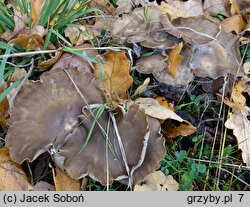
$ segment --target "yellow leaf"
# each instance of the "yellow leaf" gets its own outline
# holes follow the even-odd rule
[[[230,11],[232,15],[237,14],[241,13],[240,12],[240,7],[237,2],[236,0],[230,0],[230,2],[231,6]]]
[[[170,51],[168,58],[168,70],[169,74],[173,76],[175,79],[177,72],[177,70],[179,65],[183,59],[183,56],[180,55],[181,49],[182,51],[183,44],[182,42],[180,43],[174,48]]]
[[[224,100],[225,104],[226,104],[231,107],[237,109],[243,109],[245,105],[246,101],[246,98],[241,94],[245,91],[246,87],[245,81],[241,80],[237,82],[236,83],[234,86],[232,93],[231,100],[226,99]]]
[[[169,14],[171,17],[171,19],[174,19],[182,16],[183,15],[183,11],[182,10],[171,5],[167,3],[163,2],[161,2],[161,6],[160,4],[159,9],[165,14]]]
[[[242,150],[242,158],[245,163],[249,166],[250,166],[250,121],[248,120],[248,116],[250,116],[250,108],[246,106],[241,110],[235,109],[233,109],[233,111],[230,115],[229,119],[226,121],[225,126],[228,128],[233,130],[233,134],[236,136],[239,148]]]
[[[63,171],[58,167],[56,166],[55,170],[53,170],[53,175],[56,191],[79,191],[81,188],[81,184],[80,180],[77,180],[70,177],[67,173]],[[56,172],[56,176],[55,174]]]
[[[44,0],[33,0],[31,1],[32,3],[32,22],[33,26],[35,23],[36,25],[40,17],[42,9],[44,4]]]
[[[240,14],[236,14],[238,15],[235,15],[231,17],[224,19],[221,23],[220,28],[221,26],[221,31],[223,31],[229,33],[235,31],[235,32],[238,36],[245,27],[246,25],[246,23],[242,17],[242,15]]]
[[[172,127],[172,126],[165,130],[163,131],[166,131],[168,138],[174,138],[180,136],[188,136],[196,132],[196,127],[194,127],[191,123],[187,122],[188,123],[181,123],[181,125],[177,127]]]
[[[127,57],[126,58],[125,52],[120,52],[110,51],[105,54],[104,53],[105,62],[103,63],[104,77],[104,81],[103,79],[104,86],[110,93],[113,97],[126,98],[127,98],[127,91],[130,87],[133,82],[133,78],[129,75],[130,69],[130,62]],[[98,64],[95,64],[95,74],[99,79],[100,77],[100,69]]]
[[[174,107],[173,103],[169,103],[166,98],[167,97],[163,97],[160,96],[156,97],[156,99],[160,105],[172,111],[174,111]]]
[[[9,149],[5,147],[1,148],[0,149],[0,191],[23,191],[34,190],[34,189],[30,183],[28,178],[24,171],[22,170],[21,166],[13,161],[12,160],[9,155]]]

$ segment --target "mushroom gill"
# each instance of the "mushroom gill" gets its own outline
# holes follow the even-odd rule
[[[36,82],[28,81],[19,93],[15,100],[14,109],[8,122],[10,127],[6,137],[6,144],[10,149],[11,158],[20,164],[25,160],[32,161],[45,151],[49,151],[56,165],[63,169],[72,177],[78,179],[88,175],[104,184],[110,183],[114,180],[118,180],[129,185],[138,183],[157,168],[159,161],[165,156],[164,140],[159,132],[160,128],[160,124],[157,120],[148,117],[143,110],[137,104],[133,104],[127,109],[120,107],[112,110],[107,103],[107,98],[101,82],[94,77],[93,74],[80,72],[74,69],[55,69],[41,75],[41,80]],[[99,114],[101,108],[105,109]]]

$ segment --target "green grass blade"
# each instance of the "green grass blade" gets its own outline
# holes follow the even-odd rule
[[[6,96],[16,87],[20,84],[21,84],[21,83],[23,79],[21,79],[15,82],[11,85],[3,92],[1,93],[0,98],[0,102],[3,101]]]
[[[93,132],[93,130],[99,118],[100,118],[104,111],[106,106],[106,104],[103,104],[98,110],[95,117],[90,129],[87,136],[86,140],[84,144],[80,150],[77,155],[79,155],[87,145]]]
[[[8,48],[7,48],[4,55],[8,55],[2,59],[0,67],[0,84],[2,84],[2,82],[4,79],[4,72],[6,64],[8,57],[8,56],[10,53],[12,49],[12,47]]]

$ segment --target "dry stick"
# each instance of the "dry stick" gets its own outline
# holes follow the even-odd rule
[[[34,60],[32,57],[31,64],[30,68],[28,72],[22,81],[20,85],[16,88],[14,93],[11,98],[9,104],[9,109],[11,113],[13,110],[14,101],[19,91],[24,84],[27,79],[28,79],[31,74],[33,70],[34,64]]]
[[[128,180],[128,185],[132,190],[132,186],[133,184],[131,178],[129,166],[128,165],[126,153],[123,145],[121,137],[119,133],[118,126],[117,128],[116,120],[113,114],[113,113],[110,112],[109,114],[111,118],[113,125],[116,135],[118,141],[119,147],[121,151],[123,161],[127,172],[129,181]]]
[[[219,125],[220,121],[218,121],[216,127],[215,133],[213,141],[211,154],[210,156],[210,160],[212,160],[214,153],[214,149],[217,136],[218,132]],[[219,118],[222,118],[220,117],[222,112],[223,107],[223,103],[225,94],[225,88],[227,80],[227,76],[225,76],[224,81],[223,88],[222,99],[219,112]],[[204,180],[206,180],[205,184],[203,188],[203,190],[205,190],[207,185],[206,184],[207,180],[208,181],[210,169],[209,168],[211,167],[211,163],[209,163],[209,167],[207,171],[206,179]]]

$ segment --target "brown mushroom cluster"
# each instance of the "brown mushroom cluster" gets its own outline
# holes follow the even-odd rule
[[[158,167],[159,161],[165,156],[164,140],[160,132],[160,125],[157,120],[147,116],[143,110],[137,104],[133,104],[128,108],[118,107],[114,109],[108,105],[107,97],[101,82],[95,78],[93,74],[79,71],[75,69],[59,69],[57,68],[45,73],[40,77],[40,81],[28,81],[21,90],[15,100],[14,109],[8,122],[10,127],[6,139],[6,144],[10,149],[11,158],[16,162],[21,163],[25,160],[32,161],[46,151],[50,153],[56,165],[63,169],[73,178],[79,179],[87,175],[99,181],[103,184],[109,184],[114,180],[118,180],[129,185],[133,185],[139,182]]]

